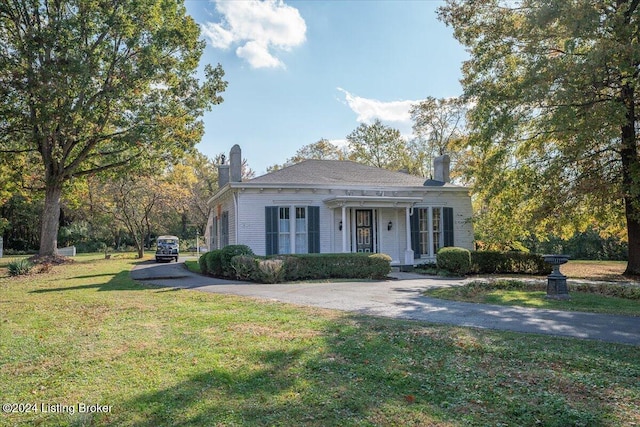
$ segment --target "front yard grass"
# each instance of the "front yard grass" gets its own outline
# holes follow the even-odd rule
[[[39,275],[10,278],[0,271],[0,403],[30,406],[3,406],[0,425],[236,426],[297,425],[309,426],[470,425],[619,426],[640,424],[640,353],[636,346],[381,319],[244,298],[140,285],[129,278],[133,259],[93,259],[89,257]],[[108,405],[107,412],[79,413],[80,405]]]
[[[574,291],[570,289],[570,300],[555,300],[546,298],[546,291],[535,289],[541,286],[535,286],[532,290],[477,288],[473,282],[467,285],[448,287],[426,290],[423,295],[437,298],[467,302],[513,306],[517,306],[556,310],[589,312],[633,316],[640,316],[640,301],[591,293]],[[508,281],[519,282],[512,279]],[[526,287],[526,283],[522,284]]]

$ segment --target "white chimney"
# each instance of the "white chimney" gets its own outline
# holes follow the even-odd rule
[[[230,153],[230,182],[242,182],[242,158],[240,146],[236,144],[231,148]]]
[[[450,175],[449,171],[450,167],[450,156],[445,154],[435,158],[433,163],[434,163],[434,181],[449,182],[450,180]]]

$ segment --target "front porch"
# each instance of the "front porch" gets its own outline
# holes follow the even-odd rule
[[[332,251],[340,252],[384,253],[392,257],[392,266],[413,266],[416,261],[412,247],[411,224],[410,217],[413,211],[413,206],[423,200],[419,197],[363,196],[338,196],[324,200],[325,205],[333,211],[332,224],[334,228],[332,234]]]

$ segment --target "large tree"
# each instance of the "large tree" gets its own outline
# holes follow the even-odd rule
[[[268,173],[278,170],[289,165],[299,163],[305,160],[313,159],[320,160],[344,160],[347,155],[346,150],[342,149],[325,138],[322,138],[316,142],[303,146],[296,151],[295,155],[287,159],[283,165],[276,164],[267,168]]]
[[[98,208],[100,212],[115,220],[115,224],[121,225],[125,228],[136,247],[138,258],[143,258],[145,245],[149,235],[153,232],[158,232],[160,228],[159,222],[167,223],[166,216],[171,213],[172,201],[177,199],[176,193],[180,193],[176,186],[169,183],[162,177],[155,175],[142,176],[128,175],[113,178],[100,183],[91,190],[93,199],[100,201]]]
[[[466,125],[465,118],[467,107],[460,98],[445,98],[437,99],[433,97],[429,97],[411,106],[410,112],[413,123],[413,132],[416,137],[408,143],[408,149],[414,162],[414,169],[422,175],[428,175],[427,171],[431,171],[434,158],[440,155],[447,154],[452,158],[454,164],[456,163],[461,141],[465,139],[466,133]]]
[[[372,124],[368,124],[364,123],[360,125],[346,137],[349,144],[349,158],[355,161],[377,167],[391,169],[401,169],[405,163],[406,157],[406,146],[405,142],[402,138],[399,130],[386,126],[377,118]]]
[[[226,88],[221,67],[206,66],[202,83],[196,77],[204,42],[199,39],[199,27],[187,13],[181,0],[5,0],[0,3],[0,139],[1,154],[36,153],[41,166],[45,200],[40,243],[40,255],[54,254],[56,250],[61,196],[64,184],[73,178],[123,166],[129,168],[153,158],[170,161],[181,156],[201,138],[203,127],[199,117],[214,104],[223,102],[219,94]]]
[[[629,249],[627,274],[640,274],[640,163],[638,142],[640,73],[640,0],[526,0],[518,1],[482,0],[471,2],[450,0],[439,11],[441,19],[454,28],[455,36],[470,51],[470,59],[463,64],[463,83],[465,95],[473,104],[469,117],[473,133],[471,141],[476,161],[473,168],[474,184],[489,210],[496,206],[494,199],[512,203],[510,214],[500,205],[505,221],[531,224],[557,230],[585,218],[605,224],[617,220],[615,213],[626,220]]]

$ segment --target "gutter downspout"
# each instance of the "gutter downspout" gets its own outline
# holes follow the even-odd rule
[[[238,202],[239,193],[236,189],[233,193],[234,208],[235,216],[234,220],[235,230],[234,232],[235,236],[235,244],[238,245],[239,243],[239,219]]]

